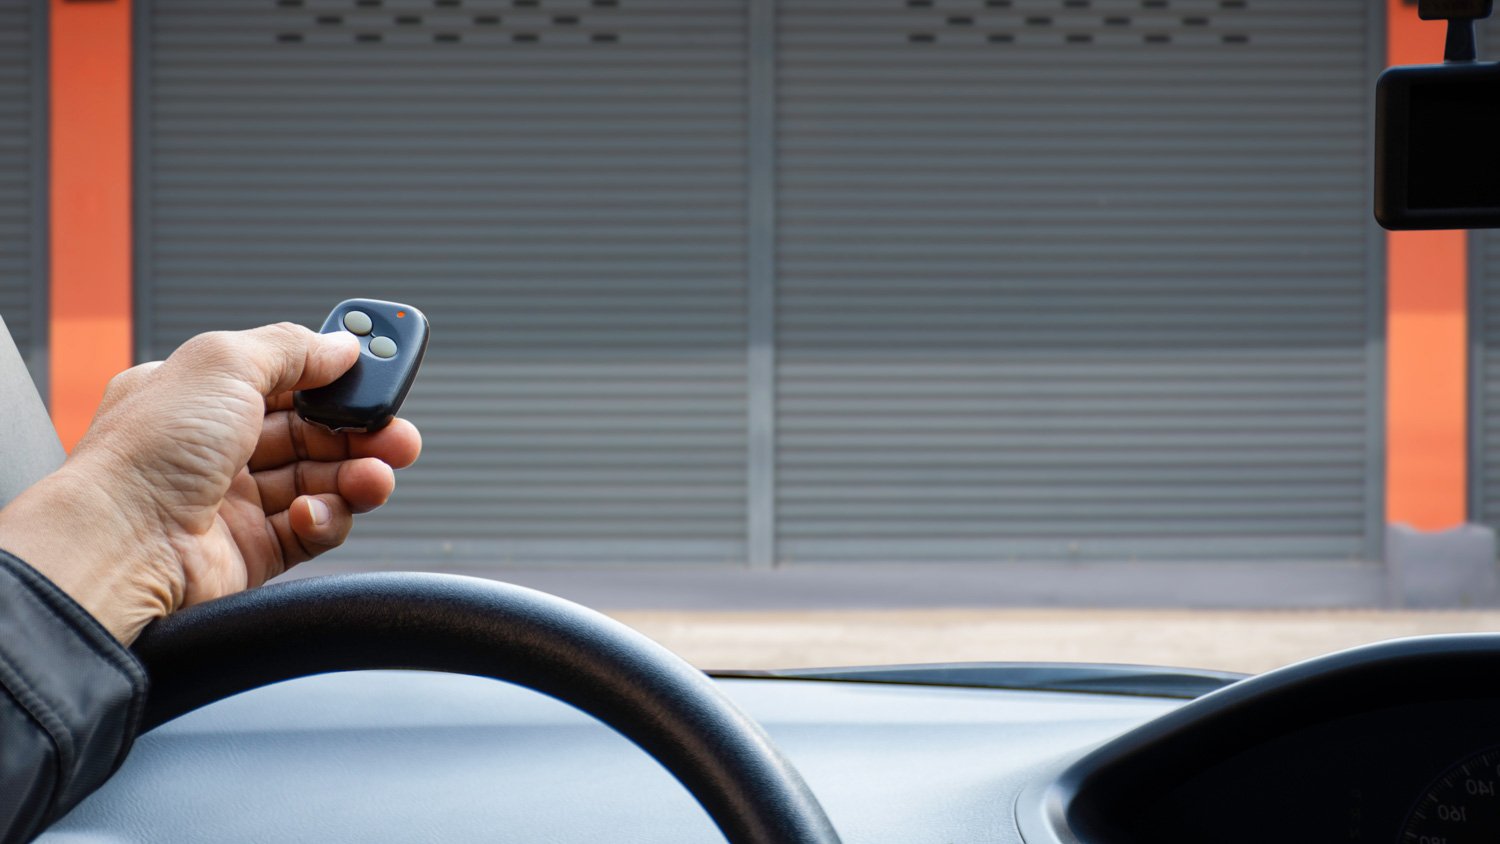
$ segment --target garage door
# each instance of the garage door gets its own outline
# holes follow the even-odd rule
[[[929,562],[1028,559],[1367,559],[1378,555],[1378,240],[1368,220],[1367,85],[1384,52],[1378,4],[1347,0],[806,0],[777,5],[716,0],[155,0],[142,4],[138,354],[159,357],[196,330],[292,317],[312,324],[342,296],[378,295],[423,305],[435,323],[430,361],[409,405],[430,446],[421,468],[403,476],[400,500],[346,556],[375,562],[504,564]]]
[[[1470,348],[1474,351],[1471,361],[1470,500],[1469,520],[1500,529],[1500,237],[1495,232],[1475,231],[1470,234]],[[1482,58],[1492,60],[1500,55],[1500,27],[1493,23],[1481,23]]]
[[[1473,521],[1500,529],[1500,239],[1492,233],[1475,232],[1471,236],[1471,333],[1473,350],[1472,374],[1470,474],[1471,502],[1469,518]]]
[[[32,371],[33,377],[45,392],[46,295],[45,254],[45,93],[45,4],[31,0],[0,0],[0,231],[0,315]]]
[[[200,329],[294,319],[314,326],[340,298],[368,295],[422,306],[434,325],[430,351],[407,408],[427,436],[421,468],[402,475],[399,498],[345,555],[374,564],[631,562],[724,564],[745,558],[744,10],[731,0],[600,0],[568,3],[285,0],[158,0],[142,4],[146,72],[137,94],[142,128],[138,354],[157,358]]]
[[[1367,0],[1035,0],[1011,2],[804,0],[784,5],[781,17],[778,469],[780,558],[796,562],[1035,559],[1361,558],[1373,555],[1378,508],[1372,457],[1377,440],[1377,265],[1369,216],[1368,89],[1384,40]]]

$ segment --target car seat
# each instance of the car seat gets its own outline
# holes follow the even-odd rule
[[[0,320],[0,508],[22,491],[61,465],[66,455],[51,420],[23,359],[1,317]]]

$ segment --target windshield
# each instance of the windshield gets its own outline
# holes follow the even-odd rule
[[[361,519],[349,545],[287,576],[358,570],[430,570],[497,578],[557,593],[618,616],[706,669],[1042,661],[1166,665],[1251,673],[1355,644],[1408,635],[1499,629],[1500,412],[1500,267],[1488,232],[1384,233],[1371,220],[1373,89],[1384,66],[1440,60],[1444,30],[1401,0],[564,0],[332,2],[317,0],[154,0],[112,24],[133,49],[90,53],[122,69],[118,89],[81,89],[65,64],[48,70],[43,23],[15,3],[0,93],[7,100],[3,313],[69,447],[82,434],[109,373],[166,355],[196,333],[290,320],[316,328],[338,301],[359,297],[413,304],[431,320],[428,353],[402,412],[422,429],[426,449],[386,507]],[[1500,57],[1500,26],[1480,27],[1480,57]]]

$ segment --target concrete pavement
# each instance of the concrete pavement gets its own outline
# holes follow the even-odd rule
[[[1142,663],[1257,672],[1347,647],[1410,635],[1500,631],[1500,611],[1396,611],[1362,610],[1229,611],[1078,609],[923,609],[754,612],[628,610],[609,613],[704,668],[768,668],[959,661],[1068,661]]]

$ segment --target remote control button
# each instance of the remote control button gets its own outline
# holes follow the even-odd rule
[[[371,332],[373,326],[371,318],[365,313],[361,311],[348,311],[343,318],[343,324],[346,329],[357,335],[365,335]]]
[[[398,348],[394,340],[388,337],[377,336],[372,338],[369,347],[370,352],[380,358],[392,358],[397,354]]]

